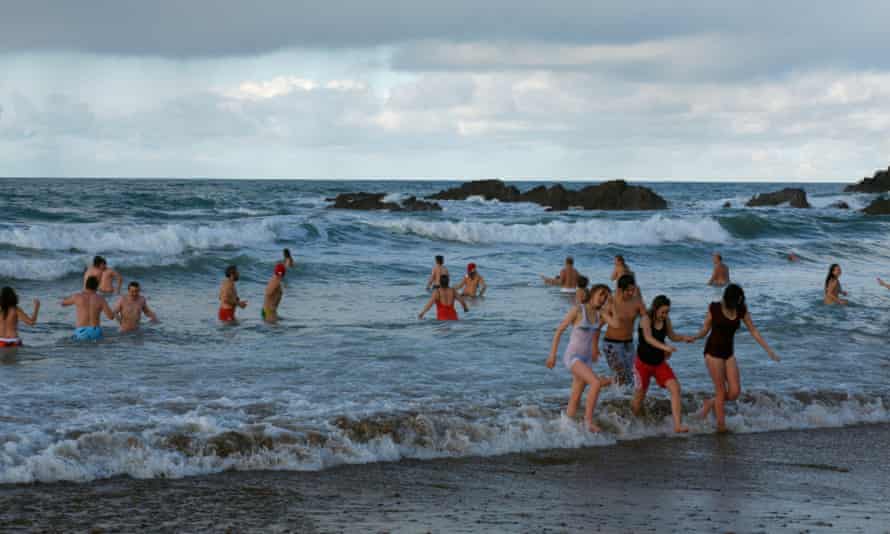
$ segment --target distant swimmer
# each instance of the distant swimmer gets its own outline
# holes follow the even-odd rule
[[[744,290],[736,284],[730,284],[724,291],[721,302],[711,303],[701,331],[695,335],[693,339],[708,338],[704,349],[705,361],[715,389],[714,399],[709,399],[704,402],[701,417],[706,419],[713,408],[716,416],[718,432],[726,432],[724,405],[726,401],[734,401],[740,396],[740,374],[734,351],[734,336],[743,321],[753,337],[774,361],[780,360],[758,331],[746,306]]]
[[[621,255],[616,255],[614,258],[614,266],[613,271],[609,280],[616,281],[622,276],[626,274],[633,274],[633,273],[627,264],[625,258]]]
[[[277,310],[280,304],[282,297],[282,280],[286,274],[286,269],[284,264],[279,263],[275,267],[272,276],[267,284],[264,293],[264,301],[261,316],[264,321],[268,323],[276,323],[279,318],[277,314]]]
[[[787,257],[788,261],[793,263],[801,261],[800,260],[800,259],[798,255],[797,255],[793,252],[789,252],[788,256]]]
[[[628,384],[633,385],[633,376],[635,348],[633,339],[637,317],[643,317],[647,312],[633,274],[624,274],[618,280],[615,295],[604,308],[603,316],[608,327],[602,345],[609,366],[616,374],[616,379],[619,384]]]
[[[580,304],[584,302],[589,296],[587,287],[589,283],[589,279],[583,275],[579,275],[577,281],[577,285],[575,293],[575,300],[576,304]]]
[[[574,261],[572,257],[567,257],[563,268],[557,276],[553,278],[549,278],[543,275],[540,275],[546,285],[557,285],[564,289],[569,289],[573,290],[577,288],[577,280],[579,275],[578,271],[574,268]]]
[[[428,302],[420,313],[418,318],[422,320],[426,313],[435,303],[437,314],[437,320],[458,320],[458,316],[455,307],[455,301],[461,304],[465,312],[469,311],[466,302],[454,289],[449,287],[450,282],[448,275],[444,274],[439,277],[439,287],[434,290]]]
[[[710,278],[707,285],[721,287],[726,286],[730,281],[729,267],[723,262],[721,254],[715,252],[712,257],[714,267],[711,278]]]
[[[140,325],[141,319],[143,314],[149,318],[153,323],[157,323],[158,319],[153,310],[148,306],[146,298],[141,295],[141,289],[140,284],[136,281],[131,281],[128,287],[128,294],[120,297],[115,304],[112,310],[120,324],[120,332],[128,332],[138,330]]]
[[[106,259],[101,256],[95,256],[93,260],[93,265],[84,272],[84,285],[90,276],[96,277],[99,281],[99,286],[98,291],[106,295],[119,294],[121,289],[123,278],[119,273],[108,267]]]
[[[458,290],[462,290],[462,296],[469,297],[484,296],[487,289],[487,286],[483,277],[478,273],[476,263],[469,263],[467,266],[467,273],[459,285],[454,289]]]
[[[446,276],[449,274],[448,270],[444,265],[444,256],[439,255],[435,256],[435,263],[427,283],[426,288],[427,290],[436,289],[441,286],[440,280],[441,276]]]
[[[240,275],[235,265],[229,265],[225,271],[225,277],[221,284],[219,294],[220,306],[218,314],[219,321],[230,322],[235,321],[235,314],[236,308],[245,308],[249,302],[239,299],[235,284],[239,280]]]
[[[877,281],[879,284],[881,286],[885,288],[890,289],[890,284],[889,284],[885,282],[879,277],[878,276]]]
[[[671,301],[666,295],[659,295],[653,300],[651,308],[642,316],[638,333],[638,342],[637,355],[634,362],[636,385],[635,393],[631,405],[634,414],[639,415],[651,380],[653,376],[659,386],[668,390],[671,396],[671,409],[675,432],[680,433],[688,432],[688,427],[682,424],[682,399],[680,393],[680,384],[667,361],[677,348],[665,342],[666,337],[675,342],[685,342],[690,343],[695,340],[690,336],[679,335],[673,329],[669,316]]]
[[[848,301],[839,297],[842,295],[847,297],[847,292],[842,290],[842,289],[839,279],[842,273],[841,267],[837,264],[832,264],[829,269],[825,282],[824,291],[824,304],[834,304],[847,305]]]
[[[102,339],[103,335],[101,327],[101,314],[104,313],[108,320],[115,320],[115,315],[105,298],[98,294],[99,280],[94,276],[89,276],[87,280],[83,291],[70,296],[60,303],[64,307],[74,305],[76,309],[76,325],[73,338],[77,341],[96,341]]]
[[[597,375],[592,369],[599,356],[598,341],[603,323],[599,314],[609,294],[609,287],[597,284],[589,294],[585,289],[585,297],[582,303],[572,308],[566,315],[555,331],[549,356],[545,365],[551,369],[555,366],[557,353],[562,334],[571,324],[572,328],[569,341],[563,356],[564,365],[571,372],[573,379],[569,401],[566,413],[567,417],[574,417],[584,389],[590,386],[586,401],[584,419],[589,432],[601,432],[600,427],[593,423],[593,415],[601,388],[610,384],[612,380]]]
[[[36,299],[33,300],[33,312],[30,316],[18,306],[19,302],[18,297],[13,288],[7,286],[0,289],[0,348],[15,347],[22,346],[22,341],[18,332],[18,322],[21,321],[27,325],[32,326],[37,322],[40,305],[40,301]]]
[[[292,256],[289,248],[283,248],[283,258],[282,263],[287,269],[291,269],[295,267],[295,262]]]

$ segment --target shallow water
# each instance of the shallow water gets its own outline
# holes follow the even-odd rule
[[[814,210],[744,209],[741,201],[778,184],[649,184],[670,202],[671,210],[657,213],[547,212],[538,206],[480,201],[444,202],[440,214],[368,213],[327,210],[325,199],[339,192],[364,190],[423,196],[448,185],[428,182],[329,182],[0,180],[7,218],[0,226],[0,283],[14,285],[28,311],[32,297],[43,301],[39,326],[21,329],[28,347],[4,354],[0,368],[0,481],[90,480],[124,473],[135,477],[182,476],[231,469],[319,469],[339,463],[504,453],[550,447],[601,445],[670,431],[665,393],[652,386],[650,415],[639,420],[628,415],[627,392],[614,387],[605,393],[598,417],[608,432],[594,437],[560,414],[570,381],[567,370],[544,368],[552,334],[572,300],[542,285],[538,273],[555,274],[567,253],[593,282],[607,281],[614,253],[625,254],[648,300],[662,292],[673,299],[672,320],[679,333],[694,333],[717,292],[703,286],[710,274],[710,253],[719,249],[746,292],[755,322],[784,360],[773,364],[745,332],[736,337],[745,395],[730,412],[729,426],[736,431],[762,431],[888,420],[890,361],[887,348],[890,294],[875,283],[875,275],[890,276],[890,220],[827,207],[841,198],[855,208],[867,205],[870,195],[844,195],[840,184],[806,185]],[[99,252],[129,280],[137,279],[163,322],[135,335],[119,335],[109,322],[106,340],[94,345],[69,342],[74,314],[57,301],[78,289],[85,264]],[[422,290],[435,254],[443,254],[454,276],[474,261],[491,288],[457,324],[415,319],[429,295]],[[288,275],[280,325],[268,326],[259,321],[262,290],[283,247],[293,250],[298,267]],[[702,343],[681,347],[671,362],[686,392],[686,409],[693,412],[710,386],[702,360]],[[242,274],[238,292],[251,303],[236,326],[222,326],[215,320],[217,287],[227,264],[236,263]],[[851,307],[832,308],[821,305],[821,289],[829,263],[841,262]],[[794,265],[784,259],[791,249],[803,259]],[[711,426],[691,420],[694,431],[711,431]],[[720,208],[728,199],[736,208]]]

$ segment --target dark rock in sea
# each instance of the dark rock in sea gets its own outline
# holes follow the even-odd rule
[[[834,203],[833,203],[829,206],[830,208],[841,209],[850,209],[850,205],[843,201],[839,201]]]
[[[745,204],[749,207],[770,206],[775,206],[786,203],[795,208],[809,208],[811,207],[807,200],[806,192],[802,189],[798,188],[786,188],[780,191],[756,195]]]
[[[441,211],[441,206],[436,203],[419,200],[412,196],[405,199],[402,203],[388,202],[384,202],[385,193],[368,193],[360,192],[358,193],[346,193],[340,194],[335,198],[326,200],[335,202],[330,208],[339,209],[364,210],[416,211]]]
[[[883,198],[874,200],[871,204],[862,211],[869,215],[890,215],[890,199],[885,199]]]
[[[731,202],[728,201],[724,203],[722,207],[725,208],[731,208],[732,206]]]
[[[861,181],[859,183],[848,186],[843,190],[847,192],[877,193],[890,191],[890,167],[886,170],[879,170],[870,178],[865,178]]]
[[[533,202],[555,211],[565,210],[574,207],[590,210],[655,210],[667,208],[667,202],[652,190],[639,186],[633,186],[622,180],[611,181],[577,190],[570,190],[559,184],[548,187],[539,186],[521,194],[517,188],[509,186],[498,180],[486,180],[467,183],[455,188],[439,192],[429,198],[443,200],[463,200],[471,196],[482,196],[487,200],[495,199],[504,202]]]

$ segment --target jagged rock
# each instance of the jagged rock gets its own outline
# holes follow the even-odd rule
[[[780,191],[756,195],[745,204],[749,207],[768,206],[775,206],[786,203],[789,203],[791,207],[798,208],[807,208],[811,207],[807,200],[806,192],[802,189],[798,188],[786,188]]]
[[[386,195],[383,193],[368,193],[360,192],[358,193],[343,193],[332,199],[326,199],[335,203],[329,208],[340,209],[365,210],[415,211],[439,211],[443,208],[437,203],[419,200],[412,196],[404,200],[401,204],[393,202],[384,202],[383,200]]]
[[[839,201],[834,203],[833,203],[829,206],[830,208],[841,209],[850,209],[850,205],[843,201]]]
[[[890,199],[882,199],[875,199],[869,206],[862,210],[865,213],[869,215],[890,215]]]
[[[848,186],[843,190],[847,192],[877,193],[890,191],[890,167],[886,170],[879,170],[870,178],[865,178],[861,181],[859,183]]]
[[[628,185],[624,180],[611,181],[577,190],[570,190],[559,184],[548,187],[539,186],[521,194],[517,188],[509,186],[498,180],[486,180],[466,183],[459,187],[442,191],[430,197],[435,199],[462,200],[472,196],[482,196],[487,200],[497,199],[502,202],[533,202],[553,210],[564,210],[574,207],[590,210],[654,210],[667,208],[667,202],[653,191],[645,187]]]

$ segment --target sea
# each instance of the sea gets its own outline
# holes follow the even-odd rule
[[[615,386],[605,389],[595,417],[605,431],[594,435],[564,413],[571,377],[560,361],[552,371],[545,364],[555,329],[573,304],[572,298],[544,285],[539,275],[556,276],[566,256],[594,283],[608,283],[614,255],[622,253],[635,273],[646,301],[662,293],[672,299],[671,320],[679,334],[695,334],[720,291],[707,287],[713,252],[721,252],[735,282],[743,285],[754,322],[783,360],[773,363],[743,328],[735,338],[744,394],[728,408],[728,427],[737,434],[848,426],[853,440],[859,424],[890,422],[890,294],[875,279],[890,276],[890,218],[860,214],[873,195],[843,193],[843,183],[794,184],[807,190],[812,209],[743,207],[752,195],[787,186],[775,183],[644,183],[669,201],[669,209],[655,212],[547,211],[539,205],[471,199],[441,202],[442,212],[362,212],[329,209],[329,198],[344,192],[383,192],[396,203],[410,195],[422,197],[459,183],[423,181],[280,181],[0,179],[0,284],[14,287],[26,312],[35,298],[42,302],[38,325],[19,329],[26,346],[0,353],[0,483],[85,482],[113,477],[175,478],[229,471],[283,470],[314,471],[345,464],[493,455],[549,449],[608,447],[627,440],[675,438],[665,391],[652,384],[644,416],[629,413],[630,390]],[[85,343],[71,341],[75,313],[59,301],[80,289],[83,270],[98,253],[129,282],[136,280],[161,321],[133,334],[119,334],[116,323],[105,322],[105,340]],[[456,323],[417,317],[430,295],[424,288],[436,255],[443,255],[454,279],[473,261],[490,288]],[[670,361],[683,389],[685,418],[693,434],[714,433],[713,423],[692,416],[712,390],[699,343],[681,346]],[[279,324],[267,325],[260,318],[263,290],[286,246],[292,251],[297,266],[287,274]],[[239,294],[249,303],[232,326],[217,321],[218,287],[230,263],[240,268]],[[822,305],[824,279],[831,263],[841,264],[849,306]],[[603,357],[595,370],[609,375]],[[516,182],[524,190],[540,184]],[[842,200],[852,209],[832,207]]]

